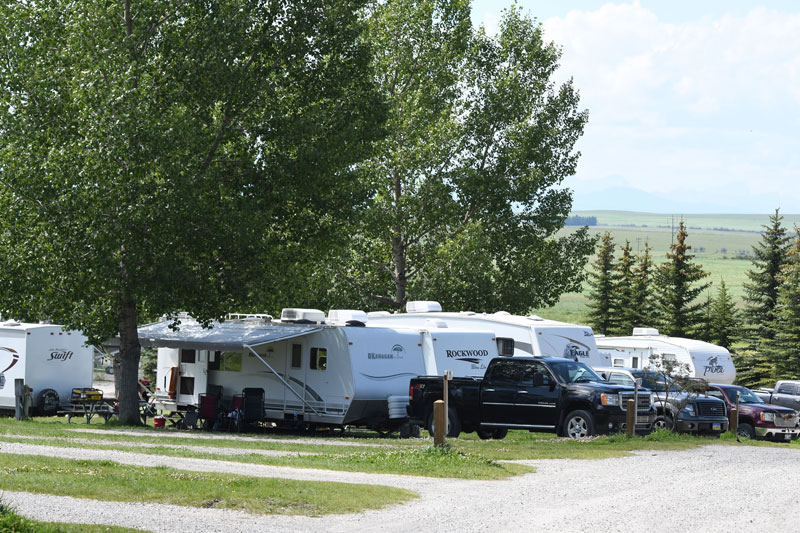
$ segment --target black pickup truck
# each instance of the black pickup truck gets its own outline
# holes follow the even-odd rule
[[[512,357],[492,359],[483,378],[455,378],[448,383],[449,423],[448,437],[457,437],[461,431],[468,432],[477,431],[481,438],[504,438],[508,429],[553,432],[566,437],[576,438],[622,430],[625,425],[627,400],[634,398],[634,388],[609,384],[583,363],[561,358]],[[421,376],[411,380],[409,414],[412,423],[422,425],[433,434],[433,402],[442,398],[443,386],[441,377]],[[650,390],[640,388],[637,413],[637,431],[649,431],[655,419]]]

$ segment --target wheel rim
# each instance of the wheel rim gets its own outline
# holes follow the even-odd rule
[[[747,431],[740,428],[737,428],[737,435],[741,437],[750,438],[750,434]]]
[[[568,422],[568,426],[567,433],[570,438],[575,438],[584,437],[588,435],[588,426],[586,420],[581,417],[572,417]]]
[[[665,419],[658,419],[654,424],[655,428],[660,429],[667,429],[668,427]]]

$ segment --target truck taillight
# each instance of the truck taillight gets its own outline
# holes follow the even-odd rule
[[[409,386],[409,398],[412,399],[413,397],[414,386],[411,383]]]

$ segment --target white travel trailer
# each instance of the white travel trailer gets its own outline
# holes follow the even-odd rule
[[[425,301],[412,301],[407,304],[407,313],[372,312],[367,314],[368,326],[419,327],[431,327],[491,330],[496,336],[500,355],[556,357],[563,357],[581,361],[591,366],[609,366],[609,361],[606,356],[598,351],[591,327],[549,320],[534,315],[524,316],[514,315],[504,312],[491,313],[459,312],[442,312],[439,302]]]
[[[0,324],[0,410],[14,410],[16,405],[15,390],[15,379],[22,379],[33,390],[31,406],[33,413],[50,416],[56,414],[61,403],[70,401],[72,388],[92,387],[93,379],[93,348],[85,345],[88,339],[78,331],[63,331],[62,326],[47,324],[35,324],[7,321]]]
[[[610,366],[636,368],[651,368],[651,358],[670,359],[681,365],[686,365],[690,377],[702,378],[710,382],[725,384],[732,384],[736,376],[736,371],[730,354],[726,349],[707,342],[683,338],[658,335],[658,330],[653,328],[634,328],[632,336],[616,337],[597,337],[597,346],[601,351],[606,353],[610,361]]]
[[[158,347],[156,389],[157,407],[175,412],[199,404],[200,394],[221,388],[222,399],[231,406],[233,396],[248,388],[264,389],[265,419],[284,423],[327,426],[358,425],[385,429],[399,426],[405,420],[410,378],[420,375],[441,375],[442,370],[452,370],[455,376],[483,376],[487,362],[498,354],[494,334],[487,331],[446,331],[398,328],[365,328],[356,322],[349,326],[327,324],[321,311],[302,309],[284,309],[281,322],[271,320],[268,316],[250,317],[245,315],[205,328],[191,319],[183,319],[178,330],[170,329],[168,320],[140,327],[139,335],[142,346]]]

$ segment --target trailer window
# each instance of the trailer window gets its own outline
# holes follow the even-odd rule
[[[194,349],[181,349],[180,362],[185,363],[192,364],[196,362],[196,353]]]
[[[180,381],[180,395],[194,395],[194,377],[187,377],[181,376]]]
[[[291,365],[292,368],[301,368],[302,364],[302,344],[292,344],[292,348]]]
[[[241,371],[242,367],[242,352],[228,352],[216,351],[214,361],[210,361],[208,366],[209,370],[234,371]]]
[[[615,358],[614,360],[613,358],[612,366],[615,367],[624,367],[624,359],[619,359]]]
[[[631,367],[635,369],[639,367],[639,358],[637,357],[632,357],[631,361]]]
[[[507,356],[509,357],[513,356],[515,347],[513,338],[503,338],[497,337],[496,339],[498,350],[499,356]]]
[[[319,370],[326,370],[327,366],[327,349],[323,348],[311,348],[309,368]]]

